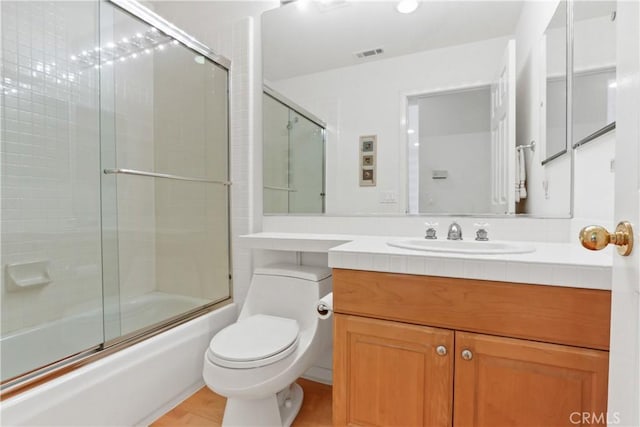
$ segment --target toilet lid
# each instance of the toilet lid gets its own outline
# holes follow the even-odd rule
[[[209,346],[209,358],[215,363],[222,366],[241,368],[255,367],[273,363],[285,357],[293,352],[297,346],[299,327],[296,320],[268,315],[258,314],[241,320],[225,328],[215,335]]]

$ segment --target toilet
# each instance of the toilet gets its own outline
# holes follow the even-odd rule
[[[227,398],[223,422],[224,426],[290,426],[302,405],[303,395],[302,388],[294,381],[312,366],[318,356],[330,343],[332,328],[331,319],[319,320],[316,309],[317,301],[330,292],[332,287],[331,268],[290,264],[276,264],[255,270],[246,300],[237,321],[218,332],[211,341],[204,358],[203,378],[208,388]]]

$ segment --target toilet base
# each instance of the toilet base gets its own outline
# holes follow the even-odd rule
[[[222,424],[224,427],[239,426],[269,427],[278,426],[289,427],[292,423],[301,408],[303,400],[303,390],[297,383],[293,383],[292,385],[276,394],[260,399],[250,399],[228,398],[227,401]]]

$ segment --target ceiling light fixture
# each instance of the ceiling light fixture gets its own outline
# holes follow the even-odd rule
[[[412,13],[418,8],[419,4],[417,0],[401,0],[396,4],[396,9],[399,13],[408,14]]]

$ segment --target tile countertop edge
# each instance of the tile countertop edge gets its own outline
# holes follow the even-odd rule
[[[310,252],[328,252],[328,267],[394,273],[501,281],[516,283],[610,290],[612,257],[606,253],[595,254],[584,252],[570,243],[556,244],[534,243],[540,252],[517,258],[512,256],[488,255],[479,256],[456,254],[430,254],[420,251],[392,248],[385,243],[393,237],[329,234],[283,233],[266,232],[240,236],[240,242],[246,248]],[[556,251],[550,256],[546,251]]]
[[[496,281],[527,284],[568,287],[604,290],[611,290],[611,267],[601,266],[572,265],[537,263],[518,261],[508,261],[496,259],[476,259],[399,255],[376,254],[360,252],[337,252],[329,251],[329,267],[336,268],[417,275],[425,275],[445,277]]]

